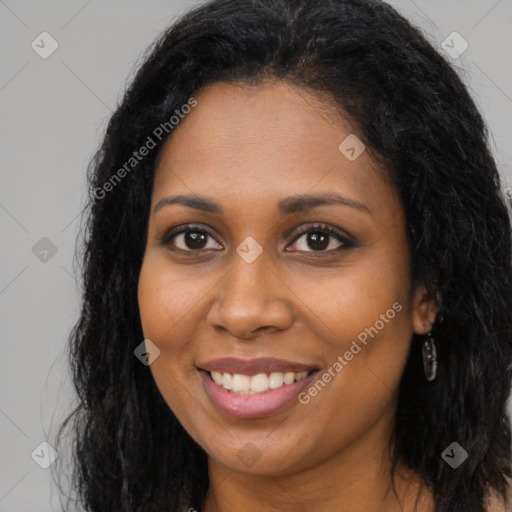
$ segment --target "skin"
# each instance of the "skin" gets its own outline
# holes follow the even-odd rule
[[[343,140],[358,129],[348,120],[332,116],[333,108],[317,95],[281,82],[266,82],[257,86],[216,83],[194,95],[199,104],[178,126],[164,148],[156,171],[145,253],[140,276],[138,295],[144,336],[154,342],[162,352],[150,367],[160,392],[186,430],[208,454],[210,486],[205,503],[205,512],[246,511],[335,511],[433,512],[432,497],[420,480],[401,463],[396,480],[399,502],[391,489],[389,452],[399,384],[413,334],[427,334],[435,320],[436,310],[422,286],[412,289],[404,214],[397,194],[367,151],[351,162],[337,148]],[[205,393],[195,364],[219,357],[273,357],[309,364],[325,372],[365,329],[375,324],[396,302],[403,307],[306,406],[296,401],[283,411],[258,419],[237,419],[218,410]],[[290,214],[279,214],[276,203],[289,195],[334,192],[364,204],[369,211],[344,205],[326,205]],[[154,207],[160,200],[174,194],[195,194],[211,198],[225,210],[220,214],[196,210],[180,204],[166,205],[155,214]],[[308,233],[298,235],[298,230],[319,223],[337,228],[356,239],[353,248],[331,236],[320,250]],[[210,234],[202,245],[187,244],[183,233],[164,246],[160,240],[170,229],[189,223]],[[250,235],[264,251],[253,263],[246,263],[235,250]],[[236,455],[250,442],[261,458],[250,468]]]

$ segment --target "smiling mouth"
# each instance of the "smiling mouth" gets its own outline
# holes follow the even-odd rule
[[[213,371],[205,371],[213,382],[233,394],[246,395],[262,394],[266,392],[296,383],[310,375],[319,371],[318,369],[313,369],[309,371],[295,372],[280,372],[262,373],[254,375],[246,375],[242,374]]]

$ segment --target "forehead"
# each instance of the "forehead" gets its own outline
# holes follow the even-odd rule
[[[379,203],[389,201],[394,192],[382,177],[382,171],[365,149],[355,160],[347,157],[346,148],[361,151],[354,124],[340,116],[332,103],[310,92],[283,82],[274,82],[253,86],[238,84],[217,83],[206,87],[193,96],[198,104],[176,127],[162,150],[155,178],[153,204],[164,196],[173,193],[197,194],[218,197],[220,202],[241,202],[249,211],[257,200],[258,205],[274,204],[284,196],[320,192],[337,192],[361,201],[369,196]]]

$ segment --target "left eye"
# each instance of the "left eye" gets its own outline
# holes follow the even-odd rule
[[[292,245],[295,245],[298,250],[306,252],[330,252],[325,249],[336,250],[350,246],[350,240],[340,232],[329,227],[310,227],[299,235],[294,241]],[[331,247],[334,240],[338,240],[338,246]],[[306,240],[302,244],[302,250],[299,241],[302,239]],[[308,247],[312,250],[307,250]]]

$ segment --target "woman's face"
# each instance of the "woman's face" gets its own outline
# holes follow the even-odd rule
[[[422,289],[412,290],[404,216],[399,199],[366,150],[360,152],[353,125],[327,114],[330,107],[313,94],[280,82],[256,86],[210,85],[195,96],[198,103],[176,129],[164,148],[155,178],[146,248],[140,278],[138,295],[143,332],[161,351],[149,368],[163,397],[189,434],[205,449],[213,462],[233,470],[258,474],[283,475],[310,467],[332,458],[381,453],[391,434],[399,381],[405,364],[413,332],[427,333],[434,318]]]

